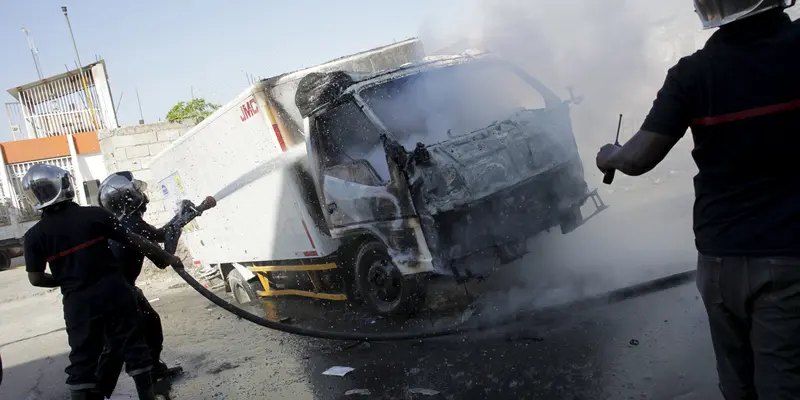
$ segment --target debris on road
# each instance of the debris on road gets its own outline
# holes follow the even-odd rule
[[[407,399],[416,399],[425,397],[434,396],[440,397],[440,392],[436,390],[423,388],[410,388],[407,393]]]
[[[330,368],[322,373],[324,375],[334,376],[338,376],[342,377],[351,372],[355,369],[354,368],[343,366],[335,366]]]
[[[368,396],[372,394],[370,390],[368,389],[352,389],[345,392],[346,397],[347,396],[356,395],[361,395]]]
[[[233,369],[239,367],[239,364],[235,364],[225,361],[227,362],[223,362],[214,368],[210,369],[208,372],[209,374],[214,375],[220,374],[221,372]]]
[[[630,345],[633,346],[638,346],[640,342],[638,341],[640,340],[632,339],[630,341]]]

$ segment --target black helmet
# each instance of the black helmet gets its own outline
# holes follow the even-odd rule
[[[795,5],[796,0],[694,0],[695,10],[700,18],[705,29],[718,27],[752,16],[768,10],[779,8],[787,8]]]
[[[29,168],[22,181],[23,190],[26,196],[33,206],[35,210],[41,210],[56,204],[72,200],[75,195],[71,177],[68,171],[53,165],[47,164],[35,164]]]
[[[123,171],[112,174],[103,181],[99,189],[98,198],[99,204],[119,218],[127,216],[146,206],[149,200],[146,194],[147,186],[145,182],[135,179],[130,171]]]

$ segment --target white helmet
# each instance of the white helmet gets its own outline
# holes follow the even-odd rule
[[[796,0],[694,0],[695,10],[702,22],[704,29],[708,29],[722,26],[771,9],[779,8],[784,9],[795,5]]]
[[[22,181],[23,190],[26,196],[33,205],[35,210],[41,210],[47,207],[60,203],[73,200],[75,194],[71,177],[68,171],[53,165],[45,164],[35,164],[29,168]]]

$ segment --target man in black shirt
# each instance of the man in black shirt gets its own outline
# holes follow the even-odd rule
[[[63,297],[64,315],[70,348],[67,384],[73,399],[99,399],[103,396],[98,394],[96,374],[98,360],[106,338],[112,347],[119,348],[124,357],[127,372],[134,378],[140,399],[155,399],[150,373],[152,362],[141,332],[138,328],[136,298],[133,290],[126,282],[107,244],[107,239],[117,240],[139,248],[160,265],[170,264],[177,268],[182,268],[181,260],[161,250],[158,246],[127,230],[107,211],[98,207],[81,207],[73,202],[74,191],[70,174],[61,168],[45,164],[38,164],[31,167],[22,180],[24,192],[36,209],[42,211],[42,219],[25,233],[24,242],[26,268],[31,284],[40,287],[60,287]],[[51,274],[44,272],[48,264]]]
[[[622,147],[607,144],[597,153],[597,167],[604,172],[618,170],[628,175],[641,175],[655,167],[691,127],[694,140],[693,156],[700,171],[695,178],[694,229],[699,256],[697,284],[708,313],[721,389],[726,399],[800,399],[800,290],[800,165],[795,156],[800,145],[800,25],[793,23],[783,10],[795,4],[793,0],[695,0],[696,10],[706,28],[720,27],[701,50],[680,60],[669,72],[640,131]]]
[[[157,243],[164,243],[173,226],[173,220],[161,228],[156,228],[144,221],[143,217],[149,200],[146,194],[146,183],[135,179],[129,171],[123,171],[111,175],[101,184],[98,197],[101,205],[116,216],[124,226],[132,232]],[[141,313],[140,325],[143,330],[153,363],[152,377],[156,380],[162,379],[180,371],[180,368],[170,368],[160,359],[163,348],[163,332],[160,317],[139,288],[135,287],[136,281],[142,270],[145,255],[139,249],[111,239],[108,244],[121,266],[123,274],[130,285],[135,288],[137,299]],[[100,360],[98,374],[104,392],[108,397],[113,391],[122,366],[122,358],[109,347],[103,353]]]

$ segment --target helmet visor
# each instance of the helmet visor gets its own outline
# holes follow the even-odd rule
[[[715,28],[774,8],[784,8],[793,6],[796,0],[694,0],[694,8],[703,23],[703,29]]]
[[[146,193],[148,187],[146,182],[136,179],[133,180],[133,185],[136,190],[143,194]]]
[[[52,165],[42,163],[31,166],[23,178],[22,183],[22,188],[25,195],[34,209],[39,210],[61,202],[73,199],[74,195],[74,190],[72,186],[72,178],[68,171]]]

